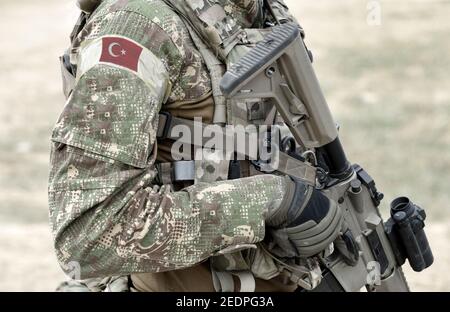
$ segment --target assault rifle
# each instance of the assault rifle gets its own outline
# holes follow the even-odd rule
[[[323,278],[316,291],[358,291],[365,287],[370,291],[408,291],[409,289],[401,267],[407,259],[414,270],[421,271],[433,264],[433,256],[423,229],[426,216],[424,210],[405,197],[400,197],[391,202],[391,218],[384,223],[378,208],[384,196],[377,190],[374,180],[361,166],[350,164],[338,137],[338,131],[313,69],[311,56],[303,41],[298,24],[287,23],[274,27],[271,33],[236,64],[230,68],[221,81],[221,90],[230,99],[252,99],[259,98],[272,102],[277,111],[292,133],[292,137],[287,139],[281,148],[292,155],[311,155],[311,162],[316,171],[316,187],[321,188],[325,194],[337,202],[345,217],[349,230],[342,234],[348,251],[353,255],[353,262],[337,251],[321,254],[320,259]]]

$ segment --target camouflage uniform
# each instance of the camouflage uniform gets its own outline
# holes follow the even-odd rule
[[[201,55],[194,45],[183,21],[162,0],[106,0],[101,3],[72,44],[71,61],[77,72],[75,86],[52,132],[51,171],[49,181],[49,196],[50,218],[57,256],[64,270],[69,274],[71,261],[80,264],[80,279],[132,274],[144,290],[212,290],[208,259],[212,256],[250,248],[265,238],[265,215],[269,209],[279,206],[285,194],[286,178],[274,175],[259,175],[228,181],[202,182],[180,189],[158,183],[156,165],[164,156],[164,142],[157,143],[158,112],[163,109],[183,118],[203,117],[203,121],[211,121],[214,109],[210,76]],[[109,37],[121,38],[142,50],[137,69],[98,60],[102,40]],[[257,8],[254,1],[222,1],[218,1],[225,9],[229,25],[236,27],[250,27],[256,22]],[[295,288],[276,281],[261,281],[257,282],[257,290],[291,290]],[[214,1],[198,0],[199,9]],[[192,278],[203,278],[203,283],[192,282]],[[128,52],[116,50],[114,55]]]

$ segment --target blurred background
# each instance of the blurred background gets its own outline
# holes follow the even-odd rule
[[[427,233],[436,258],[434,266],[419,275],[406,268],[411,288],[416,291],[450,291],[450,277],[447,270],[450,264],[450,188],[450,18],[450,0],[383,0],[379,1],[357,0],[286,0],[306,31],[306,42],[314,54],[316,71],[332,110],[341,126],[341,139],[351,160],[364,166],[375,179],[379,189],[386,195],[382,213],[388,216],[388,204],[395,196],[408,195],[418,204],[426,208],[428,214]],[[64,104],[61,88],[58,57],[69,44],[68,36],[79,13],[73,0],[0,0],[0,128],[0,291],[52,291],[63,278],[52,249],[52,239],[47,221],[47,182],[50,132]]]

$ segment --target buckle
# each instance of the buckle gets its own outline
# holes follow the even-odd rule
[[[173,165],[173,181],[176,182],[194,181],[195,179],[195,161],[177,161],[172,163]]]
[[[172,115],[168,112],[160,112],[159,115],[159,121],[158,125],[157,138],[160,139],[167,139],[171,128],[172,120]]]

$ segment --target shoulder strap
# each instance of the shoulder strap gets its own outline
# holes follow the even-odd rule
[[[87,18],[88,14],[83,11],[82,11],[72,31],[70,35],[70,38],[71,44],[87,23]]]
[[[218,47],[217,47],[210,43],[208,44],[209,41],[198,28],[192,20],[182,8],[183,4],[168,0],[162,0],[175,12],[176,12],[183,21],[188,30],[191,37],[196,47],[202,55],[210,75],[215,106],[213,120],[213,124],[224,125],[227,123],[227,101],[220,88],[220,82],[226,70],[224,59],[219,59],[220,55]]]
[[[211,49],[209,49],[193,28],[188,25],[186,25],[193,41],[203,58],[210,75],[214,100],[214,105],[215,105],[213,121],[214,124],[225,125],[227,122],[227,104],[226,106],[227,99],[223,94],[220,88],[220,82],[226,70],[225,64],[218,59]]]
[[[223,63],[225,63],[229,52],[240,41],[242,36],[245,35],[245,31],[239,26],[231,30],[227,29],[227,31],[220,30],[213,27],[205,27],[205,20],[210,19],[214,20],[214,16],[219,16],[222,18],[221,14],[225,14],[225,12],[217,12],[217,6],[210,15],[206,14],[201,14],[193,10],[191,5],[188,1],[168,0],[163,0],[168,6],[182,18],[186,25],[188,25],[194,30],[197,35],[216,55]]]

